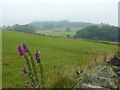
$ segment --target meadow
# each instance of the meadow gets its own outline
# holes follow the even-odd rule
[[[37,33],[39,34],[40,33],[50,35],[57,35],[64,36],[68,35],[73,36],[77,33],[75,32],[79,30],[82,29],[77,27],[73,27],[69,29],[72,31],[70,32],[66,32],[66,28],[56,28],[43,30],[38,30]]]
[[[105,59],[112,57],[117,49],[117,46],[113,45],[104,44],[95,42],[91,42],[84,40],[79,40],[70,38],[56,37],[45,36],[30,34],[21,32],[11,31],[3,30],[5,31],[2,31],[2,76],[2,87],[5,88],[24,88],[24,86],[27,81],[26,77],[22,72],[22,68],[26,66],[25,60],[21,57],[18,55],[17,48],[18,45],[24,42],[28,47],[31,51],[34,56],[35,50],[40,50],[41,54],[41,58],[43,63],[44,63],[44,75],[45,87],[53,88],[58,87],[65,87],[69,88],[74,87],[74,86],[77,82],[77,78],[76,71],[77,70],[84,68],[88,68],[94,65],[102,65],[105,63]]]

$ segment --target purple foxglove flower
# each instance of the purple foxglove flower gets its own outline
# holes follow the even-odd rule
[[[21,57],[23,54],[22,49],[20,45],[18,45],[18,52]]]
[[[29,88],[28,86],[28,90],[31,90],[30,86]]]
[[[40,54],[37,49],[35,56],[36,61],[39,63],[40,61]]]
[[[23,67],[22,72],[25,74],[27,74],[27,70],[24,68]]]
[[[22,45],[24,52],[28,52],[29,51],[25,44],[23,43]]]

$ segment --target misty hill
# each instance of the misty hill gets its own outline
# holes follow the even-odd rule
[[[71,27],[77,27],[81,28],[86,27],[92,25],[92,23],[80,22],[71,22],[67,20],[62,20],[64,21],[45,21],[41,22],[37,21],[39,22],[35,22],[29,23],[40,28],[41,29],[45,29],[58,28]]]
[[[28,24],[22,25],[16,24],[12,26],[4,26],[4,29],[11,30],[16,30],[28,32],[35,33],[38,31],[36,30],[42,30],[51,29],[60,28],[64,28],[71,27],[69,28],[73,27],[82,28],[92,25],[91,23],[79,22],[70,22],[66,20],[62,20],[64,21],[41,21],[33,22]]]

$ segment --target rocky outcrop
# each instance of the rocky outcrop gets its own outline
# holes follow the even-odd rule
[[[78,81],[80,82],[74,87],[77,88],[91,88],[95,90],[99,88],[101,88],[107,90],[111,90],[113,88],[117,88],[115,89],[119,88],[120,84],[118,83],[120,83],[118,79],[120,79],[120,78],[117,73],[113,70],[118,70],[120,73],[120,67],[114,66],[104,65],[106,66],[95,66],[91,68],[82,70],[83,71],[79,71],[77,72],[79,76]]]

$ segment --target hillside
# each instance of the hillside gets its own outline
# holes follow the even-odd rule
[[[3,29],[12,30],[22,31],[26,32],[37,33],[37,31],[46,30],[44,31],[48,30],[52,31],[51,30],[59,31],[57,30],[64,31],[62,29],[67,28],[68,27],[73,29],[71,30],[75,30],[74,33],[76,30],[72,28],[75,28],[79,30],[81,28],[83,28],[94,24],[90,23],[84,22],[71,22],[67,20],[63,20],[61,21],[38,21],[30,23],[23,25],[16,24],[11,26],[7,25],[9,26],[4,26]],[[61,30],[58,28],[62,28]]]
[[[40,28],[41,29],[47,29],[58,28],[62,28],[71,27],[69,28],[73,27],[77,27],[81,28],[92,25],[92,23],[84,22],[72,22],[68,20],[62,20],[60,21],[38,21],[30,23],[30,24]]]
[[[96,64],[98,64],[103,65],[105,59],[111,57],[117,49],[117,46],[113,45],[104,44],[100,43],[91,42],[83,40],[79,40],[68,38],[57,37],[43,36],[31,34],[23,33],[24,32],[8,31],[4,31],[2,32],[3,38],[2,57],[3,66],[2,67],[3,73],[2,77],[3,83],[3,88],[24,88],[24,85],[27,80],[21,71],[22,69],[25,65],[25,60],[18,55],[17,50],[17,46],[22,43],[26,43],[26,44],[33,54],[35,53],[36,49],[40,50],[42,59],[44,64],[45,86],[48,87],[59,87],[60,84],[58,83],[62,82],[62,84],[65,80],[65,79],[61,81],[60,80],[58,77],[59,71],[64,77],[68,77],[67,78],[66,82],[69,84],[64,83],[64,87],[69,87],[67,88],[73,87],[73,86],[76,82],[76,70],[82,68],[86,67],[90,67]],[[93,62],[96,61],[95,63]]]

